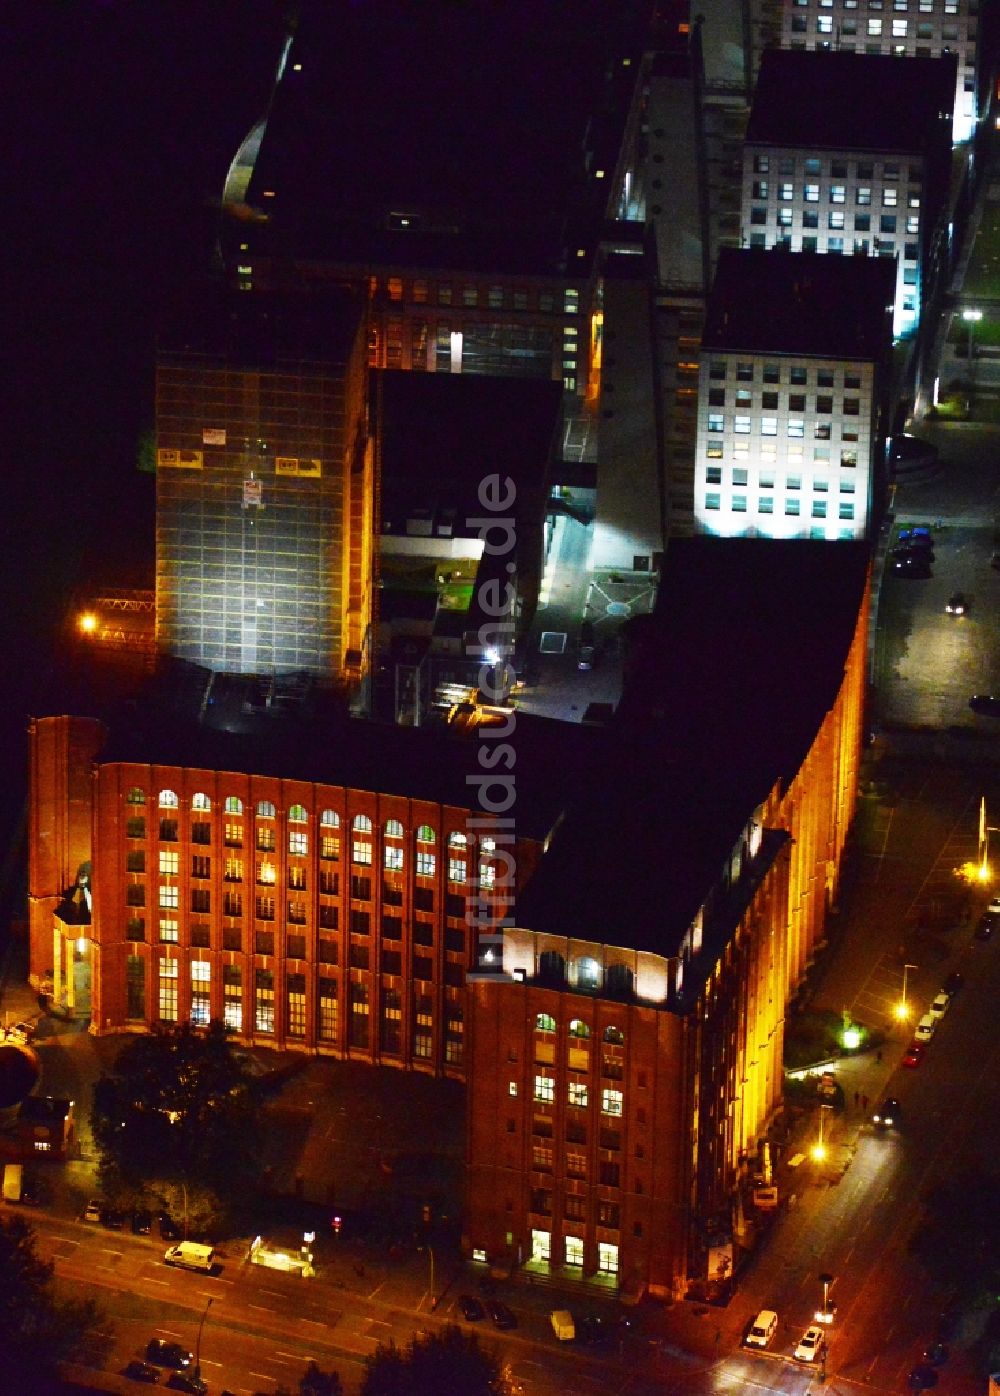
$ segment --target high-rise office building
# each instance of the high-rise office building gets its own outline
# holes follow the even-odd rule
[[[782,48],[903,57],[935,58],[944,55],[956,55],[958,72],[953,75],[953,95],[952,139],[957,144],[970,138],[977,122],[977,59],[980,0],[911,0],[907,3],[859,6],[858,0],[784,0],[781,39]],[[864,87],[865,103],[878,92],[878,83],[873,80]]]
[[[157,363],[156,634],[160,651],[220,672],[265,674],[302,672],[356,686],[366,672],[370,607],[373,490],[371,445],[367,421],[366,321],[363,300],[344,292],[296,299],[235,295],[223,302],[211,297],[163,333]]]
[[[948,208],[951,110],[955,57],[904,60],[876,55],[801,53],[770,50],[763,55],[743,154],[743,246],[896,259],[898,286],[894,319],[895,335],[913,333],[948,259]]]

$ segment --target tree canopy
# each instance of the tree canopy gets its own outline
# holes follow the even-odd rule
[[[212,1213],[240,1199],[255,1172],[258,1156],[257,1108],[261,1093],[243,1058],[231,1047],[222,1023],[212,1023],[206,1032],[185,1025],[135,1037],[121,1052],[112,1072],[102,1074],[95,1086],[91,1120],[94,1137],[102,1155],[102,1181],[109,1196],[157,1195],[171,1211],[170,1198],[183,1194],[185,1210]]]
[[[360,1396],[437,1396],[443,1392],[461,1392],[463,1396],[511,1396],[511,1383],[497,1356],[481,1347],[477,1336],[452,1325],[439,1331],[416,1336],[402,1350],[393,1343],[382,1344],[366,1360],[366,1370]]]
[[[59,1301],[54,1294],[52,1265],[40,1259],[35,1252],[33,1232],[22,1217],[0,1218],[0,1349],[3,1373],[2,1386],[5,1396],[31,1396],[44,1388],[47,1382],[56,1376],[58,1363],[86,1354],[90,1360],[99,1360],[107,1343],[98,1332],[102,1317],[92,1301]]]

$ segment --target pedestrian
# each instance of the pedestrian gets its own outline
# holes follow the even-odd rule
[[[862,1111],[867,1112],[869,1104],[869,1100],[867,1095],[862,1095],[861,1099],[862,1107]]]
[[[858,1109],[860,1104],[860,1095],[858,1091],[854,1091],[854,1103],[855,1109]]]

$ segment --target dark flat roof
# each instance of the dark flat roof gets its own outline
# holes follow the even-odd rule
[[[375,398],[381,397],[382,515],[398,529],[412,510],[421,507],[438,512],[445,508],[457,509],[456,536],[462,536],[467,519],[484,515],[479,498],[480,485],[489,476],[511,477],[517,490],[514,507],[506,512],[520,517],[540,506],[561,420],[563,386],[556,381],[474,375],[428,374],[389,369],[374,375]]]
[[[945,127],[949,142],[957,76],[957,57],[953,54],[933,58],[774,49],[763,51],[745,142],[751,145],[783,145],[796,148],[919,154],[925,152]],[[889,24],[891,6],[886,8],[885,23]]]
[[[527,928],[671,955],[714,884],[748,819],[775,784],[793,779],[839,689],[865,589],[869,555],[865,544],[741,539],[672,539],[666,554],[657,612],[631,623],[623,697],[615,719],[591,754],[584,799],[570,811],[518,904],[518,922]]]
[[[702,337],[702,350],[797,355],[843,360],[877,361],[890,349],[892,329],[891,310],[896,294],[896,259],[769,250],[722,248],[719,255]]]
[[[269,367],[292,361],[344,364],[354,345],[365,308],[364,291],[338,287],[302,293],[255,292],[251,294],[233,291],[214,281],[192,286],[186,296],[173,302],[159,325],[158,348],[162,354],[194,354],[215,358],[227,364],[251,367]]]
[[[365,4],[320,3],[305,3],[280,81],[275,90],[246,201],[269,214],[277,244],[340,261],[361,254],[375,258],[370,235],[393,213],[411,213],[410,227],[382,240],[377,260],[413,265],[476,265],[480,271],[555,268],[561,257],[568,213],[591,202],[595,192],[585,177],[581,145],[592,117],[603,124],[609,110],[625,112],[625,92],[634,78],[651,8],[647,0],[431,0],[365,0]],[[633,61],[623,75],[615,70],[625,56]],[[462,245],[475,249],[471,260],[462,255]]]
[[[515,749],[515,833],[540,840],[550,832],[586,764],[584,755],[596,735],[594,729],[518,713],[512,735],[481,740],[476,734],[464,737],[441,727],[416,729],[352,719],[341,710],[336,696],[317,689],[285,710],[248,713],[240,695],[250,695],[258,681],[229,675],[219,689],[219,702],[207,709],[208,721],[199,719],[208,671],[167,662],[140,693],[125,701],[95,690],[89,699],[84,684],[79,681],[72,706],[63,706],[67,691],[54,682],[52,703],[36,706],[36,716],[70,712],[103,720],[108,734],[98,764],[118,762],[198,768],[329,784],[475,810],[480,807],[479,786],[468,779],[487,772],[480,760],[480,750],[503,739]],[[242,730],[227,730],[216,724],[224,722]],[[499,802],[502,791],[493,788],[493,799]]]

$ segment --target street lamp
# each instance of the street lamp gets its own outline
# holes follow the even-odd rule
[[[430,1306],[433,1312],[437,1306],[437,1300],[435,1290],[435,1261],[433,1249],[428,1243],[419,1248],[427,1251],[429,1258],[430,1280]]]
[[[204,1325],[209,1310],[213,1302],[213,1297],[209,1297],[200,1321],[197,1335],[195,1352],[194,1371],[194,1376],[200,1378],[200,1346]]]
[[[917,964],[904,963],[903,971],[902,995],[894,1010],[896,1018],[903,1023],[909,1018],[909,1011],[907,999],[907,976],[909,970],[918,968]]]
[[[829,1293],[835,1277],[827,1271],[818,1275],[818,1280],[823,1286],[823,1299],[822,1308],[813,1313],[815,1321],[830,1325],[833,1321],[836,1306],[830,1304]]]
[[[824,1140],[824,1123],[825,1117],[824,1112],[832,1109],[832,1105],[822,1103],[819,1108],[819,1128],[817,1140],[811,1149],[811,1156],[816,1162],[821,1162],[826,1158],[827,1152]]]
[[[964,309],[961,316],[968,326],[968,334],[967,355],[969,372],[970,396],[974,381],[974,342],[973,335],[974,325],[982,319],[983,311],[976,309]]]

